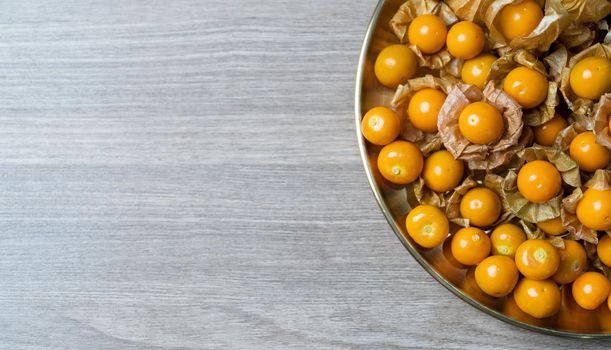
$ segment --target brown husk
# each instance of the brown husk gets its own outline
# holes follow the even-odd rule
[[[485,25],[485,14],[486,10],[494,0],[446,0],[446,2],[460,20],[472,21],[480,25]]]
[[[544,239],[546,234],[542,231],[534,224],[521,219],[519,222],[523,229],[528,239]]]
[[[424,204],[435,206],[441,208],[445,207],[447,200],[446,196],[442,193],[435,192],[429,189],[425,184],[424,180],[421,176],[413,185],[414,194],[419,203]]]
[[[563,199],[562,204],[561,217],[563,226],[567,228],[569,232],[568,239],[577,240],[582,240],[594,244],[598,244],[597,231],[587,228],[577,219],[576,212],[577,205],[583,196],[583,192],[588,188],[592,188],[598,190],[605,190],[611,188],[611,171],[607,170],[597,170],[592,178],[584,185],[585,189],[577,188],[568,196]]]
[[[545,1],[545,6],[544,17],[535,29],[528,36],[515,38],[508,42],[501,33],[499,27],[500,13],[503,7],[514,2],[513,0],[498,0],[492,2],[485,12],[485,22],[490,32],[489,36],[494,45],[493,48],[499,48],[505,46],[509,46],[512,48],[536,49],[540,51],[548,51],[551,45],[558,37],[561,32],[569,25],[570,21],[568,12],[561,4],[560,0],[549,0]],[[541,5],[544,1],[536,1]]]
[[[439,114],[438,124],[439,128],[439,134],[446,148],[455,158],[465,160],[469,168],[475,170],[490,170],[498,168],[505,164],[509,163],[517,152],[522,149],[532,141],[532,131],[528,128],[524,128],[522,120],[522,110],[518,104],[501,90],[494,88],[494,83],[488,83],[483,92],[478,88],[472,85],[457,83],[450,92]],[[500,139],[494,143],[487,145],[472,144],[462,135],[458,127],[458,119],[463,109],[469,104],[478,101],[483,101],[493,105],[500,111],[506,126],[504,133]]]
[[[428,14],[433,14],[439,16],[444,22],[448,26],[458,21],[458,19],[450,7],[442,1],[434,0],[409,0],[402,4],[389,23],[392,30],[402,43],[408,43],[408,28],[413,19],[421,15]],[[409,45],[410,49],[414,52],[418,60],[419,66],[434,69],[441,69],[454,60],[446,48],[444,48],[438,52],[430,55],[422,53],[415,45]]]
[[[554,146],[563,151],[568,151],[570,144],[575,137],[581,133],[592,129],[592,124],[589,119],[585,118],[581,118],[581,119],[572,123],[564,129],[560,131],[555,141]]]
[[[527,50],[520,49],[515,51],[510,51],[498,59],[492,64],[490,72],[487,79],[489,81],[493,81],[497,87],[501,88],[504,79],[510,71],[518,67],[523,66],[534,70],[548,77],[545,67],[541,61],[535,56]],[[558,89],[558,84],[552,79],[548,84],[548,92],[544,103],[532,109],[524,110],[524,124],[531,126],[538,126],[552,119],[555,114],[555,109],[559,102],[559,98],[557,93]]]
[[[460,203],[464,195],[470,190],[479,186],[476,180],[472,176],[468,176],[460,185],[456,187],[447,200],[446,213],[448,219],[452,222],[465,227],[469,226],[469,220],[460,216]],[[502,208],[501,213],[499,217],[492,226],[496,226],[509,220],[513,217],[512,213],[508,210],[507,203],[502,194],[503,178],[494,174],[486,174],[483,183],[484,187],[488,188],[497,194],[501,200]]]
[[[594,121],[594,125],[593,130],[596,136],[596,142],[601,145],[602,145],[611,150],[611,131],[609,128],[609,123],[611,116],[611,93],[606,93],[608,94],[603,95],[595,108]]]
[[[593,112],[593,105],[595,101],[579,97],[572,92],[569,82],[570,72],[576,63],[584,58],[593,56],[611,59],[611,44],[603,44],[597,43],[575,55],[570,58],[567,64],[568,54],[565,48],[561,47],[551,55],[547,57],[547,62],[551,65],[549,60],[553,60],[554,68],[550,70],[550,73],[558,74],[557,70],[559,66],[563,67],[560,73],[560,90],[569,108],[576,114],[591,117]],[[554,78],[558,79],[558,75]]]
[[[408,80],[405,84],[398,86],[394,96],[390,104],[392,109],[400,116],[402,124],[401,127],[401,137],[406,140],[413,142],[418,142],[423,140],[427,137],[425,133],[417,129],[409,122],[409,118],[407,114],[407,107],[412,96],[415,92],[428,88],[442,90],[447,95],[456,81],[453,77],[447,77],[438,78],[428,74],[423,77]]]
[[[561,43],[563,43],[566,47],[575,51],[580,51],[592,45],[596,36],[596,27],[591,25],[574,22],[571,22],[567,28],[561,33],[558,39]]]
[[[561,175],[563,181],[567,184],[573,187],[581,187],[581,178],[578,164],[567,154],[556,148],[537,145],[527,148],[518,153],[519,157],[527,162],[535,160],[546,160],[553,164],[557,168]]]
[[[561,5],[568,11],[571,21],[579,23],[599,21],[611,13],[611,3],[607,0],[560,0]]]

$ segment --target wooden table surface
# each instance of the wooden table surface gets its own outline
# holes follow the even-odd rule
[[[381,348],[504,349],[510,347],[541,349],[609,348],[610,343],[561,339],[532,333],[497,321],[456,298],[430,277],[401,246],[386,223],[371,194],[357,152],[353,121],[353,90],[358,51],[375,1],[281,0],[268,1],[28,0],[3,2],[0,6],[0,158],[1,226],[0,349],[374,349]]]

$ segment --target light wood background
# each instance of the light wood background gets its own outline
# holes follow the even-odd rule
[[[493,319],[454,297],[422,270],[397,241],[373,200],[358,156],[353,123],[353,81],[361,40],[376,1],[129,0],[2,1],[0,16],[0,349],[375,349],[382,348],[504,349],[511,347],[542,349],[609,348],[610,343],[561,339],[528,332]]]

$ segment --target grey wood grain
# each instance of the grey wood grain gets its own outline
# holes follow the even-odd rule
[[[23,0],[0,3],[0,229],[0,349],[362,349],[387,348],[504,349],[508,347],[562,349],[608,347],[609,343],[560,339],[524,331],[495,320],[460,301],[426,274],[398,243],[375,204],[358,157],[352,118],[353,82],[358,50],[375,1],[279,0],[261,2],[240,0],[160,1],[81,0],[45,1]]]

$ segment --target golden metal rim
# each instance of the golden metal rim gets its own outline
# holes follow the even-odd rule
[[[381,192],[375,180],[371,169],[368,162],[366,144],[361,132],[361,127],[360,123],[362,114],[361,106],[362,96],[362,85],[366,58],[373,35],[379,19],[380,14],[387,0],[379,0],[366,31],[358,62],[355,85],[355,113],[356,135],[358,145],[361,158],[370,187],[379,207],[396,236],[405,248],[420,265],[434,278],[447,289],[464,301],[476,308],[495,318],[516,326],[529,330],[545,334],[570,338],[589,339],[611,339],[611,334],[597,333],[582,333],[570,332],[557,329],[541,327],[525,323],[509,317],[480,303],[467,295],[450,283],[431,266],[421,255],[411,243],[404,238],[385,201],[383,200]]]

